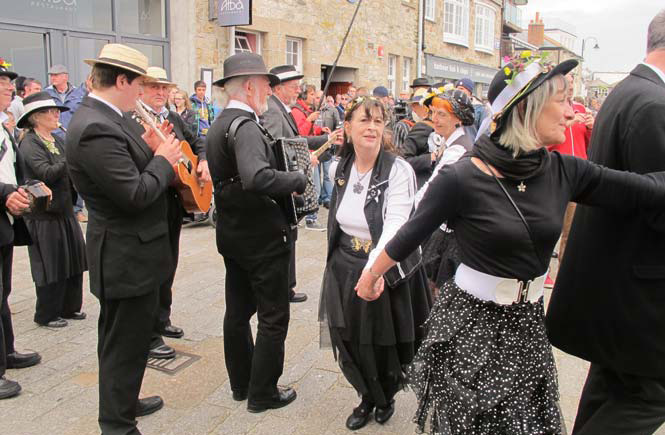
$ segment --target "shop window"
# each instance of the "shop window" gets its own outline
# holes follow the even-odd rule
[[[301,72],[303,71],[302,64],[302,50],[303,42],[301,39],[293,38],[286,38],[286,64],[292,65],[296,67],[297,71]]]
[[[162,37],[166,37],[166,15],[165,0],[116,0],[118,5],[117,9],[118,13],[118,26],[120,31],[124,33]]]
[[[475,11],[475,48],[477,50],[493,54],[494,50],[493,47],[495,23],[495,13],[494,9],[482,4],[476,4]]]
[[[3,19],[20,20],[23,24],[28,23],[47,26],[52,25],[78,29],[100,31],[112,31],[112,0],[60,0],[56,1],[50,0],[0,0],[0,4]]]
[[[150,66],[156,66],[164,68],[164,47],[160,45],[154,45],[148,44],[138,43],[122,42],[125,44],[141,52],[148,57],[148,61]]]
[[[444,0],[444,41],[457,44],[468,46],[469,24],[469,0]]]

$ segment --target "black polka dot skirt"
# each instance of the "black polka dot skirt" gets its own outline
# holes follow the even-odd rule
[[[551,347],[545,332],[543,302],[503,305],[481,300],[462,290],[451,280],[443,286],[426,324],[427,335],[407,372],[407,381],[416,394],[419,404],[414,420],[419,433],[427,432],[433,435],[540,435],[561,433],[561,418],[558,405],[558,391],[556,369]]]

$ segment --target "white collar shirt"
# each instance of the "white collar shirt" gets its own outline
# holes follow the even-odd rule
[[[91,92],[91,93],[88,94],[88,96],[97,100],[103,103],[109,107],[117,113],[123,118],[123,114],[121,110],[117,107],[111,103],[99,96],[98,96]]]
[[[236,109],[243,110],[249,112],[253,114],[256,121],[258,122],[260,120],[255,112],[250,106],[245,103],[236,100],[231,99],[226,107],[226,109]]]

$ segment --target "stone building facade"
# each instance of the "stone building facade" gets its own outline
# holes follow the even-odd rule
[[[253,0],[253,25],[233,28],[219,27],[215,18],[215,0],[193,0],[189,2],[171,0],[170,14],[171,46],[170,67],[174,81],[190,91],[194,81],[202,78],[202,69],[212,69],[212,81],[223,76],[222,64],[225,57],[239,50],[249,50],[262,54],[269,68],[280,64],[291,63],[304,73],[305,81],[321,87],[328,75],[356,6],[355,2],[347,0]],[[417,73],[419,0],[373,0],[362,4],[332,80],[331,93],[342,91],[351,84],[372,88],[378,85],[386,86],[396,95],[404,94]],[[488,84],[500,63],[499,52],[501,32],[502,0],[423,0],[425,9],[423,73],[434,80],[453,79],[469,76]]]

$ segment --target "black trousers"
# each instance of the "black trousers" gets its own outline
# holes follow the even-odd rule
[[[157,287],[145,295],[131,298],[112,300],[100,299],[100,313],[98,327],[99,387],[99,423],[103,435],[135,435],[140,434],[136,426],[136,409],[141,386],[147,362],[150,341],[158,308],[159,295]]]
[[[649,378],[620,373],[596,364],[591,364],[581,397],[576,419],[572,435],[651,435],[665,422],[665,379]]]
[[[297,232],[297,228],[294,232],[293,239],[291,245],[291,250],[289,266],[289,289],[290,293],[295,293],[294,290],[297,284],[296,277],[296,250]]]
[[[283,371],[284,355],[284,344],[287,334],[290,315],[289,308],[289,273],[290,253],[285,253],[267,259],[238,261],[234,259],[224,258],[226,269],[226,280],[225,287],[226,309],[223,326],[225,359],[232,390],[237,391],[247,390],[250,399],[259,400],[268,399],[277,392],[277,382]],[[256,313],[258,317],[257,337],[254,343],[249,319]]]
[[[169,189],[167,193],[168,197],[168,205],[167,214],[169,229],[169,237],[171,250],[171,254],[173,259],[173,270],[169,277],[159,290],[159,307],[150,347],[154,348],[164,344],[163,339],[159,331],[164,327],[172,324],[170,320],[172,300],[172,288],[176,273],[179,255],[179,244],[182,226],[183,216],[183,209],[180,201],[174,189]]]
[[[6,355],[15,352],[14,345],[14,335],[10,308],[8,302],[8,298],[11,291],[12,264],[13,258],[13,245],[7,245],[0,247],[1,284],[0,291],[0,376],[4,376],[6,369]]]
[[[81,310],[82,304],[82,273],[69,278],[43,286],[36,286],[36,292],[37,296],[35,313],[34,318],[35,322],[43,325],[59,317],[67,317]]]

